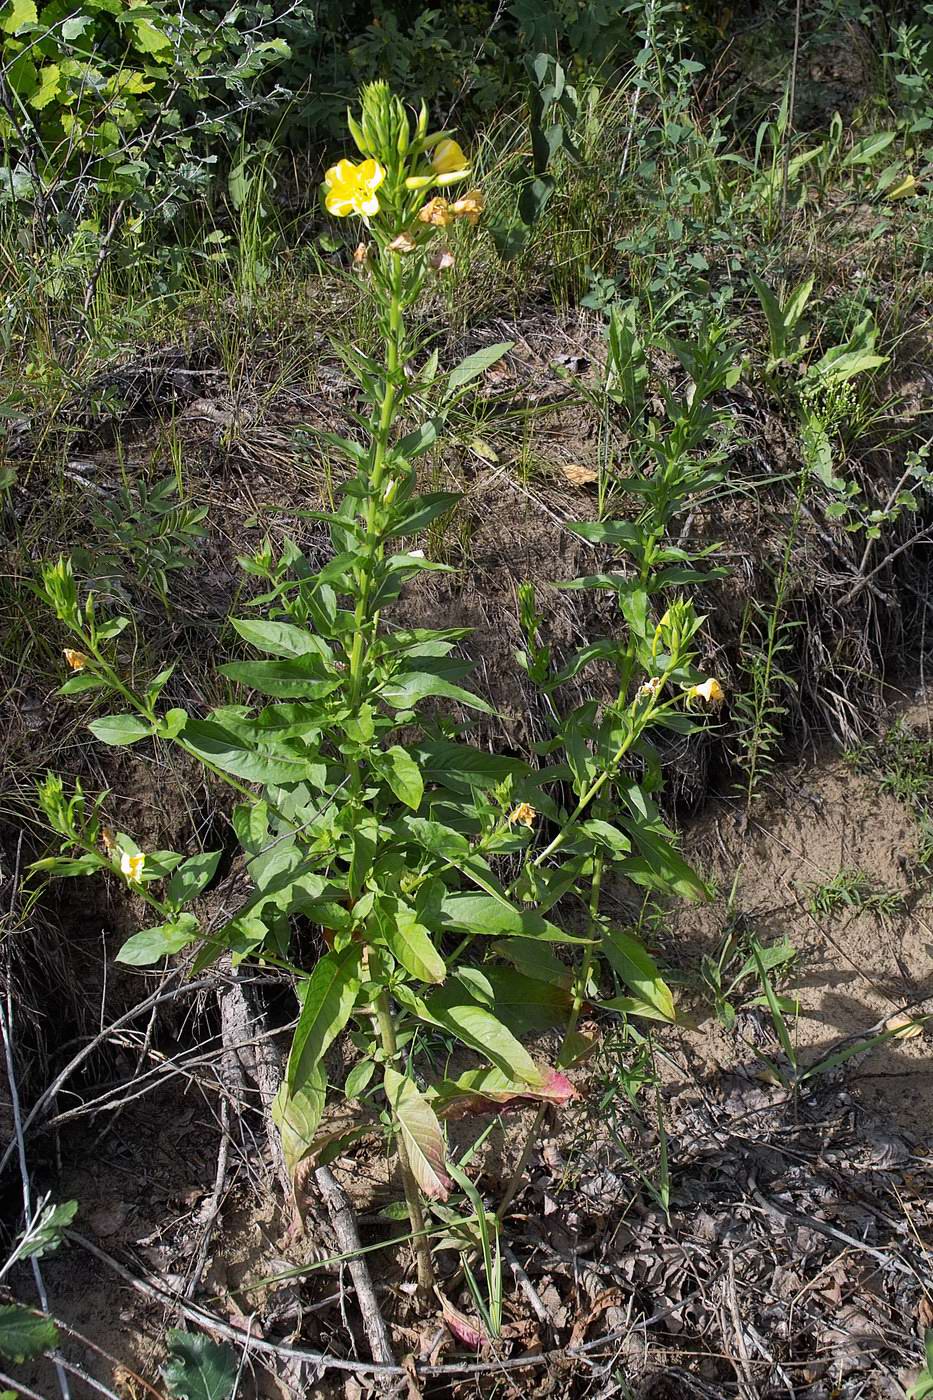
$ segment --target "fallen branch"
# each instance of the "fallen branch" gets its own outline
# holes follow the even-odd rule
[[[64,1237],[92,1255],[137,1291],[171,1310],[179,1310],[191,1321],[242,1348],[290,1359],[321,1368],[372,1376],[411,1377],[411,1369],[396,1364],[369,1362],[339,1357],[281,1342],[273,1342],[236,1327],[202,1307],[187,1301],[166,1289],[137,1277],[117,1261],[75,1231],[67,1230]],[[415,1362],[414,1369],[418,1376],[470,1376],[494,1374],[551,1364],[563,1359],[581,1358],[626,1339],[634,1329],[629,1327],[612,1332],[577,1347],[558,1348],[511,1358],[481,1362],[435,1364]]]
[[[315,1171],[315,1178],[328,1211],[333,1229],[342,1252],[351,1255],[348,1264],[373,1360],[382,1364],[396,1365],[395,1358],[388,1329],[381,1312],[365,1258],[359,1252],[362,1247],[353,1210],[348,1198],[328,1167],[322,1166]]]

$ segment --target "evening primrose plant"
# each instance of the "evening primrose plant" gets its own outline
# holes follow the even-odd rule
[[[89,724],[94,737],[110,746],[174,744],[235,791],[232,829],[251,885],[242,906],[219,927],[205,927],[200,897],[217,869],[222,852],[148,852],[102,822],[107,795],[92,800],[50,775],[39,798],[61,850],[35,866],[48,876],[109,874],[128,885],[153,911],[153,924],[127,940],[118,959],[141,967],[185,951],[195,974],[225,956],[284,968],[294,976],[300,1012],[274,1112],[290,1169],[344,1150],[361,1132],[384,1131],[397,1156],[423,1297],[434,1286],[431,1235],[445,1248],[452,1204],[473,1200],[448,1152],[443,1120],[508,1104],[562,1105],[575,1094],[566,1072],[585,1051],[576,1024],[589,1001],[632,1015],[669,1020],[675,1015],[672,994],[640,941],[602,912],[599,895],[611,874],[668,894],[702,898],[705,887],[679,856],[651,796],[660,785],[660,763],[649,736],[655,727],[686,734],[724,698],[719,682],[695,670],[693,640],[702,621],[673,591],[708,577],[691,556],[665,538],[672,516],[717,473],[700,448],[719,421],[706,402],[725,374],[721,347],[683,358],[692,382],[681,405],[688,427],[654,435],[655,473],[625,483],[646,502],[639,520],[573,526],[585,540],[631,552],[636,570],[573,581],[570,587],[610,587],[619,597],[625,637],[595,643],[562,667],[553,665],[529,589],[520,598],[528,648],[522,663],[559,712],[560,687],[595,659],[614,661],[619,677],[617,700],[602,709],[593,701],[560,719],[541,768],[470,743],[468,716],[491,708],[463,683],[471,668],[458,652],[464,629],[401,627],[390,612],[404,585],[425,570],[451,570],[405,544],[456,504],[455,494],[417,491],[416,460],[436,444],[448,413],[510,345],[491,345],[442,373],[430,329],[415,335],[407,321],[426,284],[445,264],[444,230],[456,219],[475,226],[484,211],[481,190],[444,191],[469,182],[470,162],[450,132],[429,132],[425,107],[414,118],[383,83],[367,86],[349,128],[361,160],[341,159],[327,171],[322,200],[332,215],[361,225],[360,287],[378,332],[379,355],[345,344],[338,347],[363,401],[356,438],[328,435],[327,442],[350,466],[336,509],[298,513],[329,529],[333,555],[316,570],[293,540],[276,550],[269,541],[240,565],[258,586],[246,614],[230,621],[253,655],[219,667],[237,698],[201,716],[170,704],[172,666],[141,682],[121,640],[132,619],[99,616],[93,593],[82,597],[67,559],[45,568],[40,591],[67,633],[63,694],[100,697],[116,707]],[[345,1029],[359,1056],[342,1091],[361,1108],[358,1130],[327,1132],[328,1049]],[[418,1051],[442,1039],[475,1056],[474,1066],[438,1079]],[[564,1029],[557,1064],[527,1042],[555,1025]]]

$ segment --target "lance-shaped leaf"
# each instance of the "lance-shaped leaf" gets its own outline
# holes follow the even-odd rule
[[[318,1065],[308,1076],[304,1084],[294,1094],[290,1094],[286,1082],[281,1084],[273,1102],[271,1111],[273,1120],[279,1130],[286,1166],[293,1179],[297,1168],[312,1149],[323,1116],[326,1098],[326,1076],[322,1066]]]
[[[675,1007],[671,990],[664,980],[657,965],[641,944],[634,938],[620,930],[610,930],[603,936],[602,949],[611,966],[635,995],[651,1011],[639,1013],[635,1007],[630,1008],[637,1014],[655,1014],[650,1018],[671,1021],[675,1020]],[[628,1006],[619,1004],[613,1009],[630,1010]]]
[[[345,1026],[353,1010],[360,985],[361,948],[352,944],[338,952],[329,953],[319,961],[300,993],[302,1006],[289,1057],[286,1075],[287,1090],[293,1096],[306,1087],[329,1045]]]
[[[456,892],[445,896],[441,909],[441,916],[445,927],[482,936],[506,935],[540,939],[561,944],[572,943],[586,943],[590,940],[567,934],[532,910],[520,910],[503,897]]]
[[[409,974],[421,982],[435,984],[443,982],[447,971],[445,962],[435,947],[427,928],[419,922],[413,910],[396,900],[387,898],[376,902],[375,918],[380,934],[393,954]]]
[[[412,1170],[421,1191],[430,1199],[447,1200],[452,1183],[446,1171],[446,1147],[443,1134],[435,1113],[412,1081],[387,1065],[384,1078],[385,1092],[406,1146]]]
[[[535,1062],[520,1041],[493,1015],[483,1008],[467,1001],[464,988],[449,986],[420,1003],[426,1019],[448,1031],[465,1044],[494,1062],[504,1073],[534,1087],[540,1087],[547,1075]]]
[[[485,1067],[465,1072],[455,1080],[443,1080],[437,1087],[432,1102],[442,1118],[456,1118],[478,1111],[489,1111],[494,1107],[519,1106],[533,1102],[548,1102],[560,1107],[577,1096],[577,1092],[567,1077],[558,1070],[548,1070],[541,1085],[535,1089],[510,1077],[495,1067]]]

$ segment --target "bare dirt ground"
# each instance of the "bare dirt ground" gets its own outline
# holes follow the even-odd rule
[[[508,1296],[502,1360],[571,1347],[577,1354],[496,1373],[494,1347],[478,1358],[493,1370],[470,1379],[424,1378],[424,1394],[705,1396],[902,1397],[911,1355],[933,1312],[928,1296],[933,1076],[927,1035],[890,1037],[871,1047],[871,1034],[933,1010],[933,914],[928,873],[911,859],[920,838],[914,810],[833,755],[778,771],[770,794],[749,812],[728,797],[713,801],[685,829],[686,849],[721,892],[714,902],[677,914],[657,931],[657,951],[683,973],[682,1026],[656,1030],[649,1046],[664,1089],[629,1107],[620,1080],[636,1068],[633,1048],[605,1026],[599,1053],[576,1076],[580,1099],[549,1124],[509,1223],[508,1243],[530,1280],[542,1317],[514,1282]],[[183,1296],[204,1240],[220,1143],[217,1080],[191,1069],[115,1114],[60,1129],[61,1177],[47,1164],[56,1196],[79,1199],[78,1233],[151,1287]],[[270,1287],[249,1286],[333,1248],[321,1207],[310,1210],[306,1237],[296,1239],[275,1197],[265,1145],[235,1134],[218,1216],[194,1299],[237,1328],[335,1355],[364,1355],[352,1290],[338,1268]],[[45,1269],[54,1309],[63,1320],[157,1388],[168,1308],[141,1296],[84,1249],[71,1245]],[[727,927],[754,933],[765,947],[786,936],[799,954],[781,986],[799,999],[800,1015],[787,1018],[798,1062],[796,1076],[782,1053],[768,1009],[737,995],[738,1021],[727,1031],[697,991],[700,959],[717,952]],[[404,1276],[387,1251],[372,1262],[383,1308],[414,1355],[437,1362],[471,1361],[450,1339],[414,1325]],[[365,1144],[334,1167],[360,1214],[367,1243],[395,1232],[375,1214],[393,1193],[378,1146]],[[368,1380],[280,1365],[276,1381],[253,1356],[245,1365],[240,1396],[358,1395]],[[903,903],[882,912],[812,913],[812,892],[845,871],[860,871]],[[89,1371],[134,1400],[151,1391],[75,1344]],[[506,1175],[509,1151],[498,1132],[487,1145],[482,1185],[494,1199]],[[921,734],[933,724],[933,707],[921,699],[904,710],[904,724]],[[669,1161],[669,1216],[663,1209],[659,1122],[663,1122]],[[55,1393],[51,1372],[38,1366],[27,1379],[43,1396]],[[852,1058],[806,1076],[828,1054],[853,1046]],[[469,1300],[447,1279],[452,1299],[469,1313]],[[178,1045],[192,1045],[193,1024],[179,1027]],[[520,1124],[513,1118],[508,1140],[514,1155]]]

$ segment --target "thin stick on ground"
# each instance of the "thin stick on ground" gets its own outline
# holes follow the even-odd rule
[[[198,1253],[185,1292],[185,1297],[191,1300],[197,1290],[206,1264],[214,1228],[219,1217],[225,1188],[230,1144],[229,1119],[229,1099],[223,1096],[220,1103],[220,1140],[214,1184]]]
[[[359,1254],[361,1242],[353,1209],[347,1196],[327,1166],[320,1166],[315,1173],[315,1178],[320,1189],[341,1251],[352,1256],[348,1263],[373,1360],[377,1362],[392,1365],[396,1364],[388,1328],[381,1312],[369,1270],[364,1258]]]

